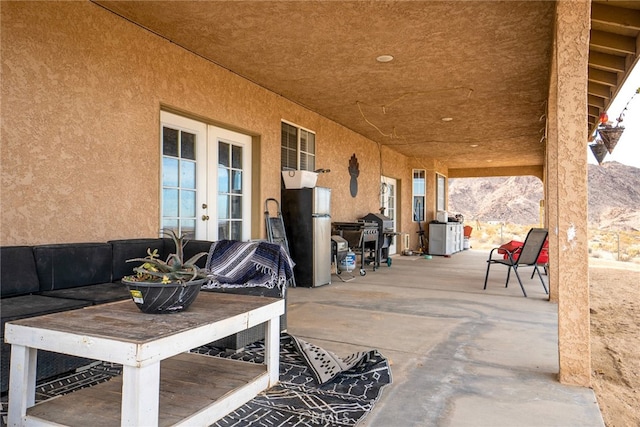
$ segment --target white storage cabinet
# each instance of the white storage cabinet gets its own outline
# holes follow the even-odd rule
[[[429,243],[428,250],[430,255],[450,255],[462,251],[464,238],[463,227],[462,223],[452,222],[446,223],[433,223],[429,224]]]

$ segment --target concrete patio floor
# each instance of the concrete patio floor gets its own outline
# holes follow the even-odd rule
[[[488,252],[470,249],[449,257],[434,257],[429,260],[419,257],[393,256],[391,268],[384,265],[374,272],[368,267],[366,276],[359,276],[356,269],[353,281],[343,282],[334,274],[331,285],[315,288],[290,288],[288,307],[288,332],[344,356],[359,350],[377,349],[391,361],[393,383],[385,388],[379,401],[361,425],[381,427],[400,426],[509,426],[605,426],[592,389],[563,385],[558,382],[557,323],[557,305],[549,301],[537,277],[530,281],[531,268],[523,268],[523,282],[529,298],[524,298],[514,275],[505,290],[506,267],[492,266],[487,290],[482,290]]]

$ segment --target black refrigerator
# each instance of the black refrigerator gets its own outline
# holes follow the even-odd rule
[[[331,222],[330,209],[331,189],[320,187],[313,188],[291,189],[282,190],[282,215],[288,240],[291,257],[295,263],[294,274],[297,286],[310,287],[317,287],[331,283]]]

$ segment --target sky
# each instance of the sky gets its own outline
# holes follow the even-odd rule
[[[634,68],[608,110],[609,122],[610,120],[615,127],[616,121],[623,109],[628,106],[621,124],[624,125],[625,129],[617,144],[614,148],[613,153],[608,153],[602,163],[613,161],[640,168],[640,94],[633,97],[634,93],[640,86],[640,63],[634,67]],[[598,164],[587,143],[588,158],[588,162],[592,164]]]

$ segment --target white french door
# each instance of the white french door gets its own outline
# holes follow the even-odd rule
[[[393,223],[393,231],[396,232],[396,205],[397,201],[396,186],[397,183],[395,179],[383,176],[381,178],[381,201],[380,199],[381,206],[384,210],[382,214],[390,218]],[[389,246],[388,251],[389,256],[396,253],[396,238],[393,239],[393,244]]]
[[[215,205],[211,217],[217,220],[208,222],[208,234],[216,238],[208,240],[219,240],[226,239],[243,241],[250,239],[251,213],[251,136],[212,126],[208,126],[209,130],[208,135],[210,151],[214,151],[210,161],[211,165],[216,164],[215,175],[214,179],[209,181],[216,183],[215,189],[216,194]],[[210,176],[212,171],[208,171]]]
[[[163,111],[161,115],[161,192],[160,215],[162,227],[185,233],[196,239],[215,240],[229,239],[236,240],[248,240],[250,236],[251,214],[251,136],[242,134]]]

